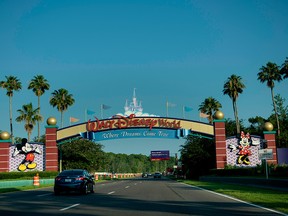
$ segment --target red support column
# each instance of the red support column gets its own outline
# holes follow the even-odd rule
[[[11,143],[11,140],[0,140],[0,172],[9,172],[9,167],[10,163],[9,159],[10,159],[9,155],[9,151]]]
[[[226,135],[225,124],[225,120],[223,119],[219,120],[214,120],[214,134],[215,138],[216,156],[216,168],[219,169],[223,169],[227,163],[226,148]]]
[[[275,137],[276,131],[266,131],[262,132],[264,133],[264,139],[267,140],[267,149],[272,149],[273,155],[273,159],[268,160],[266,161],[270,164],[278,164],[277,157],[277,151]]]
[[[55,125],[50,125],[46,126],[46,163],[45,170],[48,171],[58,171],[58,149],[56,141],[57,139],[57,131],[58,127]]]

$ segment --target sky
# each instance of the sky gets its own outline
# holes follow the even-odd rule
[[[30,102],[37,108],[37,98],[32,91],[27,89],[30,80],[37,75],[43,75],[49,82],[50,88],[41,98],[41,113],[45,119],[41,126],[41,134],[44,134],[47,118],[54,116],[60,126],[60,113],[48,103],[52,92],[61,88],[66,88],[76,101],[64,114],[64,125],[69,126],[69,118],[74,117],[85,123],[85,109],[96,111],[95,116],[100,117],[100,105],[104,104],[112,107],[104,111],[103,117],[107,118],[117,113],[123,113],[126,99],[131,101],[135,87],[137,99],[142,102],[144,112],[166,117],[166,101],[177,105],[169,108],[168,117],[183,118],[182,106],[188,106],[194,109],[183,114],[190,120],[208,122],[199,118],[199,106],[207,97],[213,97],[221,103],[225,118],[234,119],[231,99],[227,95],[223,95],[223,86],[228,77],[234,74],[240,76],[246,87],[237,100],[239,117],[248,125],[248,118],[258,116],[269,117],[272,111],[272,101],[269,87],[257,81],[257,74],[269,61],[281,66],[288,55],[288,0],[282,0],[194,0],[120,0],[48,0],[0,0],[0,80],[6,80],[4,76],[15,76],[22,82],[22,90],[14,93],[12,103],[14,120],[18,115],[17,110]],[[177,153],[186,140],[152,139],[122,139],[102,142],[106,152],[149,155],[152,150],[169,150],[171,155]],[[9,102],[5,89],[0,89],[0,130],[9,132]],[[276,84],[274,91],[287,101],[288,97],[288,79]],[[14,136],[27,137],[23,123],[13,122]],[[37,136],[37,126],[31,136]]]

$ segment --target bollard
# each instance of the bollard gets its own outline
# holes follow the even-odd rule
[[[33,178],[33,185],[36,186],[40,186],[39,174],[37,173]]]

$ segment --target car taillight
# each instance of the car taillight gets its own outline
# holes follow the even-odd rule
[[[84,177],[79,177],[74,180],[80,180],[80,181],[84,180]]]
[[[61,177],[55,177],[57,178],[54,180],[59,181],[61,180]]]

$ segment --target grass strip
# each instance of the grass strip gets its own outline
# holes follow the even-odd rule
[[[22,191],[34,189],[41,188],[50,187],[54,186],[54,182],[53,184],[48,184],[37,186],[30,185],[28,186],[20,186],[5,188],[0,188],[0,193],[14,192],[18,191]]]
[[[251,186],[231,184],[226,183],[208,182],[197,181],[185,180],[179,180],[180,182],[213,191],[223,194],[251,203],[264,207],[268,208],[287,214],[288,212],[288,193],[283,191],[276,190],[263,188],[259,188]]]
[[[35,189],[40,188],[53,187],[54,185],[54,183],[50,183],[52,184],[46,184],[38,186],[31,185],[27,186],[20,186],[4,188],[0,188],[0,194],[3,193],[11,192],[22,191]],[[107,182],[107,180],[99,180],[95,181],[96,185],[98,183]]]

